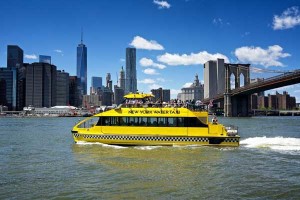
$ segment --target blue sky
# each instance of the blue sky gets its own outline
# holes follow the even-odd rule
[[[80,41],[81,27],[84,33],[83,40],[88,50],[88,86],[91,81],[91,76],[101,76],[104,80],[107,73],[111,73],[114,85],[121,67],[125,65],[125,48],[130,47],[137,47],[137,75],[139,91],[148,92],[153,88],[163,87],[170,90],[174,98],[183,86],[193,82],[196,72],[199,76],[199,80],[203,80],[203,62],[220,57],[231,63],[250,63],[254,70],[251,74],[251,78],[258,78],[274,76],[279,74],[255,71],[255,67],[267,70],[279,70],[286,71],[300,68],[300,0],[254,0],[250,1],[230,0],[223,1],[217,0],[133,0],[65,1],[53,0],[49,1],[29,0],[14,0],[10,1],[0,1],[0,67],[6,67],[6,49],[8,44],[19,45],[24,51],[25,57],[24,61],[30,63],[38,61],[38,55],[49,55],[58,69],[67,71],[72,75],[76,75],[76,48]],[[300,102],[300,84],[269,91],[267,93],[287,91]]]

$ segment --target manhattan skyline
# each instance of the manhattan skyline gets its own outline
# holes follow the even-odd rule
[[[176,0],[160,1],[154,0],[107,1],[94,2],[72,1],[72,7],[69,1],[16,1],[11,2],[0,2],[0,67],[6,67],[6,51],[7,45],[17,45],[24,50],[24,63],[38,62],[38,55],[50,55],[53,63],[59,69],[67,71],[72,75],[76,75],[76,48],[80,40],[81,29],[83,26],[84,38],[84,43],[88,48],[87,72],[88,90],[91,83],[91,76],[100,76],[104,78],[107,73],[112,73],[113,84],[117,83],[116,73],[119,73],[121,66],[125,66],[125,49],[129,47],[136,48],[136,58],[138,90],[142,92],[148,92],[159,87],[170,89],[173,99],[182,87],[192,83],[197,73],[201,82],[203,82],[203,63],[218,58],[224,58],[225,62],[238,63],[250,63],[254,70],[251,74],[251,78],[264,78],[277,75],[276,73],[267,73],[258,69],[286,71],[300,69],[300,39],[300,0],[278,1],[240,1]],[[300,84],[272,90],[266,93],[287,91],[300,102]]]

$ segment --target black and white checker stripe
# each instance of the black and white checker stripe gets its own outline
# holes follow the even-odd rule
[[[74,137],[78,138],[77,137],[81,136],[85,139],[93,139],[112,140],[117,140],[136,141],[158,141],[163,142],[161,141],[168,142],[192,142],[209,143],[209,138],[205,137],[181,137],[161,136],[143,136],[117,135],[97,135],[83,134],[73,133]],[[225,138],[223,142],[230,143],[237,143],[239,142],[239,138]]]
[[[178,137],[158,136],[139,136],[119,135],[95,135],[81,134],[73,133],[74,137],[78,137],[81,135],[82,135],[84,139],[95,139],[114,140],[118,140],[137,141],[158,141],[177,142],[209,142],[209,139],[204,137]]]
[[[224,141],[224,142],[235,143],[239,142],[239,138],[226,138]]]

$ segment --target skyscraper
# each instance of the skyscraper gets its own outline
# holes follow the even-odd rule
[[[69,76],[69,105],[79,107],[81,104],[82,103],[81,100],[79,93],[78,85],[79,83],[79,78],[76,76]]]
[[[9,110],[15,110],[16,108],[17,99],[16,94],[17,94],[16,90],[17,74],[16,69],[14,69],[0,68],[0,105],[7,106]]]
[[[69,73],[68,73],[63,70],[57,70],[56,83],[56,105],[61,106],[65,106],[69,104]]]
[[[39,55],[39,62],[44,63],[52,64],[51,63],[51,56],[43,55]]]
[[[86,95],[87,93],[87,48],[83,43],[83,39],[81,34],[81,43],[78,45],[77,50],[77,77],[79,78],[80,84],[80,91],[81,95]]]
[[[123,65],[120,72],[119,85],[119,87],[124,90],[122,91],[125,91],[125,72],[123,68]]]
[[[91,96],[92,94],[96,94],[98,89],[101,89],[102,87],[102,77],[92,77],[91,80],[91,88],[90,92]]]
[[[106,80],[106,86],[108,89],[112,91],[112,85],[111,74],[109,73],[107,73]]]
[[[25,106],[33,105],[35,107],[50,107],[56,105],[56,96],[57,86],[56,88],[57,80],[57,73],[55,65],[51,65],[47,63],[34,63],[30,64],[23,64],[26,68],[26,81],[25,92],[26,96],[25,101]]]
[[[15,45],[8,45],[7,48],[7,68],[11,69],[14,68],[20,68],[23,64],[23,51],[19,46]]]
[[[218,94],[223,94],[225,91],[225,74],[224,59],[219,59],[219,58],[216,60],[211,60],[204,63],[204,98],[213,98]]]
[[[126,48],[126,81],[125,94],[132,92],[132,93],[136,93],[137,91],[137,85],[136,68],[136,49],[134,48]]]

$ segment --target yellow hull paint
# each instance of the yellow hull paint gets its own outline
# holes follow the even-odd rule
[[[208,112],[198,112],[192,111],[186,108],[125,108],[115,109],[98,114],[90,118],[84,120],[75,125],[72,131],[75,143],[80,141],[87,142],[97,142],[106,144],[123,145],[144,145],[148,146],[153,145],[163,146],[182,145],[199,145],[228,146],[235,147],[239,146],[239,141],[240,137],[238,135],[230,136],[225,128],[222,124],[213,124],[208,121]],[[200,127],[180,126],[178,125],[174,127],[168,125],[170,119],[175,120],[180,118],[185,119],[197,119],[201,122]],[[158,125],[154,126],[151,122],[150,118],[159,120],[159,118],[164,119],[168,119],[165,125]],[[129,121],[133,118],[137,119],[136,123],[131,125]],[[100,120],[102,118],[111,118],[109,123]],[[88,121],[94,119],[100,119],[97,121],[89,125]],[[145,120],[146,118],[148,121],[146,125],[141,124],[141,120]],[[125,125],[120,123],[127,120]]]

